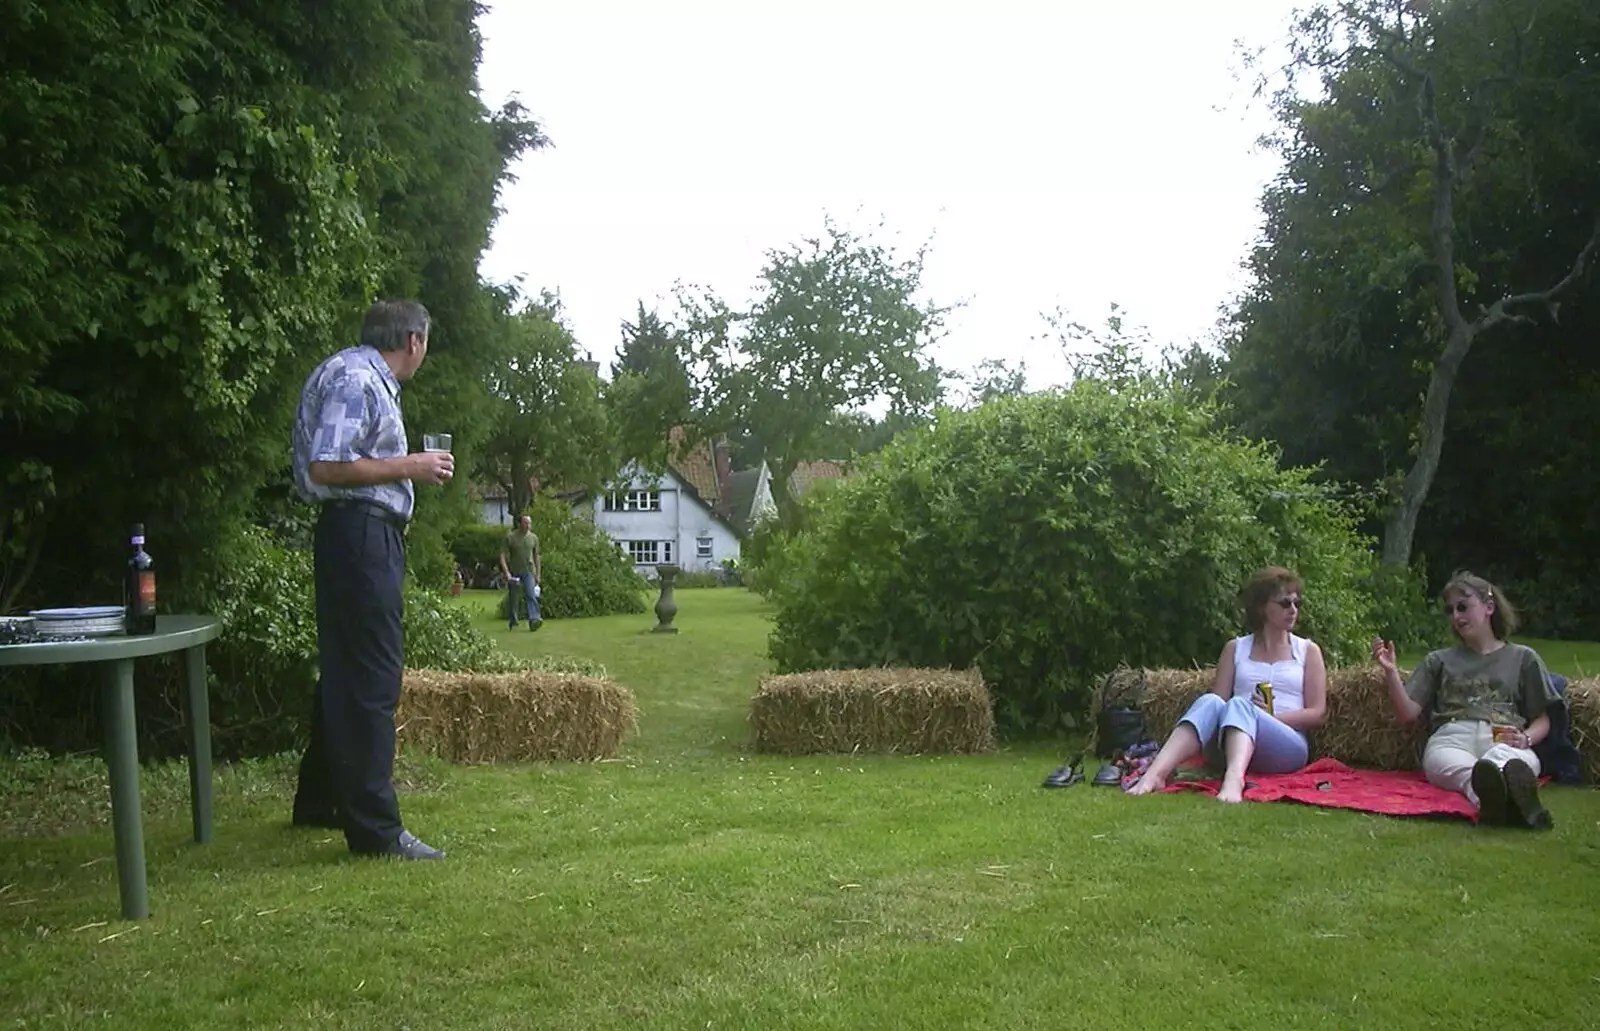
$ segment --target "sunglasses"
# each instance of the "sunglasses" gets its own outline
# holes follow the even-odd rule
[[[1453,614],[1464,614],[1470,606],[1469,600],[1461,600],[1454,603],[1446,602],[1443,607],[1444,612],[1447,617]]]
[[[1303,608],[1304,602],[1298,597],[1287,597],[1283,598],[1274,599],[1273,603],[1286,610],[1293,609],[1299,610]]]

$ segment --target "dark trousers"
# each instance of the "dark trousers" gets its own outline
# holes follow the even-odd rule
[[[319,682],[313,710],[311,740],[301,762],[295,812],[338,812],[344,823],[347,842],[353,851],[381,851],[397,841],[402,828],[392,777],[396,737],[393,717],[402,683],[404,546],[400,530],[369,509],[323,507],[315,531],[315,585],[319,656]]]

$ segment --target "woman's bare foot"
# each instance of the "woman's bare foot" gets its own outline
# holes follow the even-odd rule
[[[1166,785],[1166,778],[1147,770],[1133,786],[1127,790],[1128,795],[1143,795],[1162,790]]]
[[[1229,776],[1224,779],[1216,797],[1220,801],[1226,803],[1242,803],[1243,782],[1241,778],[1236,778]]]

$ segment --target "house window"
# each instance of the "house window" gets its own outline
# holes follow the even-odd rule
[[[637,540],[623,542],[626,553],[635,565],[651,565],[674,562],[674,541]]]
[[[697,538],[696,545],[696,554],[698,559],[708,559],[713,557],[713,539],[709,536],[702,536]]]
[[[623,492],[613,491],[606,494],[604,501],[604,510],[610,512],[648,512],[661,511],[661,496],[659,490],[634,490]]]

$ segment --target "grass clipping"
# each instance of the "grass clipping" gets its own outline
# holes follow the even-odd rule
[[[1395,717],[1377,667],[1329,670],[1327,677],[1327,711],[1323,726],[1309,733],[1311,758],[1331,757],[1350,766],[1386,770],[1411,770],[1420,768],[1421,750],[1429,731],[1422,721],[1409,725],[1400,724]],[[1148,735],[1163,742],[1194,699],[1212,687],[1215,669],[1175,670],[1144,670],[1145,682],[1140,704]]]
[[[961,671],[903,668],[868,669],[820,671],[764,677],[750,704],[749,716],[756,752],[787,754],[836,753],[986,753],[996,748],[992,699],[977,670]]]
[[[616,757],[623,739],[637,728],[637,714],[632,691],[606,678],[531,670],[506,673],[452,673],[429,670],[407,670],[395,717],[399,742],[453,762],[475,763],[556,760],[591,760]]]

